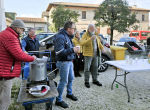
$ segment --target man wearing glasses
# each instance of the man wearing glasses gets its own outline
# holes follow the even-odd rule
[[[74,47],[72,42],[72,38],[74,37],[75,28],[75,24],[73,22],[70,21],[66,22],[63,29],[58,32],[59,33],[55,35],[54,42],[54,46],[56,57],[57,64],[56,62],[57,67],[59,70],[60,75],[60,79],[58,87],[58,97],[56,98],[56,102],[55,104],[64,108],[68,108],[68,104],[65,103],[62,98],[63,92],[66,85],[67,87],[67,93],[66,97],[74,101],[76,101],[78,100],[77,97],[74,96],[72,92],[72,85],[74,77],[73,64],[72,60],[73,61],[75,57],[75,53],[77,53],[81,50],[77,47]]]
[[[19,77],[21,72],[21,62],[31,62],[35,60],[37,58],[34,56],[30,56],[22,51],[19,38],[22,33],[23,33],[25,26],[25,25],[22,20],[14,20],[11,25],[11,26],[5,29],[4,31],[0,32],[0,110],[8,110],[9,105],[11,101],[11,93],[12,83],[12,79],[16,77]]]

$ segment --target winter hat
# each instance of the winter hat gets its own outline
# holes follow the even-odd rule
[[[11,27],[23,28],[24,30],[25,26],[25,25],[23,21],[19,19],[15,19],[17,20],[14,20],[10,26]]]

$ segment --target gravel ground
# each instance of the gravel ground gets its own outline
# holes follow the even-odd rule
[[[86,88],[84,85],[84,80],[83,73],[81,78],[75,78],[73,85],[73,93],[80,99],[76,102],[74,102],[70,100],[65,97],[66,93],[65,91],[64,94],[64,101],[65,101],[69,104],[69,108],[65,110],[150,110],[150,74],[148,74],[149,72],[130,73],[130,74],[127,75],[127,83],[129,90],[131,98],[131,102],[129,104],[127,101],[127,94],[125,88],[124,88],[120,86],[117,89],[114,85],[114,90],[111,90],[111,85],[114,78],[115,72],[115,71],[112,67],[108,67],[110,68],[105,72],[101,73],[98,78],[99,80],[103,85],[104,86],[100,87],[96,86],[91,83],[91,88]],[[63,110],[63,109],[54,105],[53,108],[53,110]],[[123,78],[121,77],[117,79],[120,81],[123,82]],[[120,70],[119,73],[124,72]],[[59,78],[60,77],[57,77],[57,81]],[[91,82],[92,82],[91,78],[90,81]]]
[[[124,88],[120,86],[117,89],[114,84],[114,90],[111,90],[111,85],[114,78],[115,72],[115,70],[111,67],[109,67],[107,71],[102,73],[98,76],[98,80],[104,85],[102,87],[98,87],[98,86],[92,84],[92,79],[90,79],[91,88],[87,88],[84,86],[84,82],[83,71],[82,73],[82,77],[75,78],[73,85],[73,93],[77,96],[79,100],[76,102],[70,100],[65,97],[66,93],[66,89],[64,92],[64,101],[65,101],[69,104],[69,108],[65,110],[68,110],[150,110],[150,76],[149,72],[130,73],[130,74],[127,75],[127,83],[129,90],[131,98],[131,102],[129,104],[127,101],[127,94],[125,88]],[[37,104],[34,106],[34,110],[44,110],[44,106],[46,106],[41,104]],[[56,104],[53,104],[53,110],[64,110],[60,107],[54,105]],[[118,80],[122,82],[123,82],[123,78],[119,76]],[[55,80],[58,82],[59,78],[59,74]],[[18,83],[20,81],[15,79],[14,83]],[[121,73],[124,72],[120,70],[119,72]]]
[[[92,79],[90,79],[91,88],[86,88],[84,85],[84,79],[83,72],[81,72],[82,76],[82,77],[75,78],[73,85],[73,94],[77,96],[79,100],[76,102],[70,100],[65,97],[66,95],[66,90],[64,91],[64,95],[63,97],[64,101],[68,103],[69,104],[69,108],[65,110],[150,110],[150,72],[138,72],[134,73],[134,72],[127,75],[127,82],[128,88],[130,93],[131,101],[129,104],[127,101],[127,94],[125,88],[124,88],[119,85],[119,86],[117,89],[114,84],[114,90],[111,90],[111,85],[113,81],[115,74],[115,69],[111,67],[109,67],[107,71],[102,73],[98,76],[98,80],[104,85],[102,87],[98,87],[98,86],[92,84]],[[41,104],[36,104],[33,110],[44,110],[45,105]],[[53,104],[53,110],[63,110],[61,107],[55,106],[55,104]],[[119,76],[118,81],[119,81],[123,83],[123,78]],[[55,81],[59,82],[59,74],[55,80]],[[14,83],[18,84],[19,80],[16,80],[15,78]],[[120,73],[124,72],[120,70],[119,70]],[[134,58],[137,56],[133,56]]]

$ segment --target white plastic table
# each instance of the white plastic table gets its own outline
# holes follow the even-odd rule
[[[112,84],[111,88],[113,91],[113,86],[115,82],[122,86],[126,89],[128,97],[128,102],[130,102],[130,96],[126,82],[126,78],[127,74],[129,74],[131,72],[135,72],[146,71],[150,71],[150,64],[148,63],[148,59],[140,59],[136,61],[134,60],[133,59],[132,63],[126,61],[126,60],[110,61],[106,61],[107,64],[114,66],[116,70],[115,75],[115,77]],[[121,83],[117,81],[117,77],[119,76],[124,76],[124,84]],[[120,69],[124,71],[124,74],[118,74],[117,70]]]

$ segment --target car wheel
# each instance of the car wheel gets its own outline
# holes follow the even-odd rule
[[[105,72],[107,69],[109,65],[105,63],[105,62],[109,60],[106,56],[102,56],[101,59],[101,63],[99,62],[98,68],[98,72]]]

